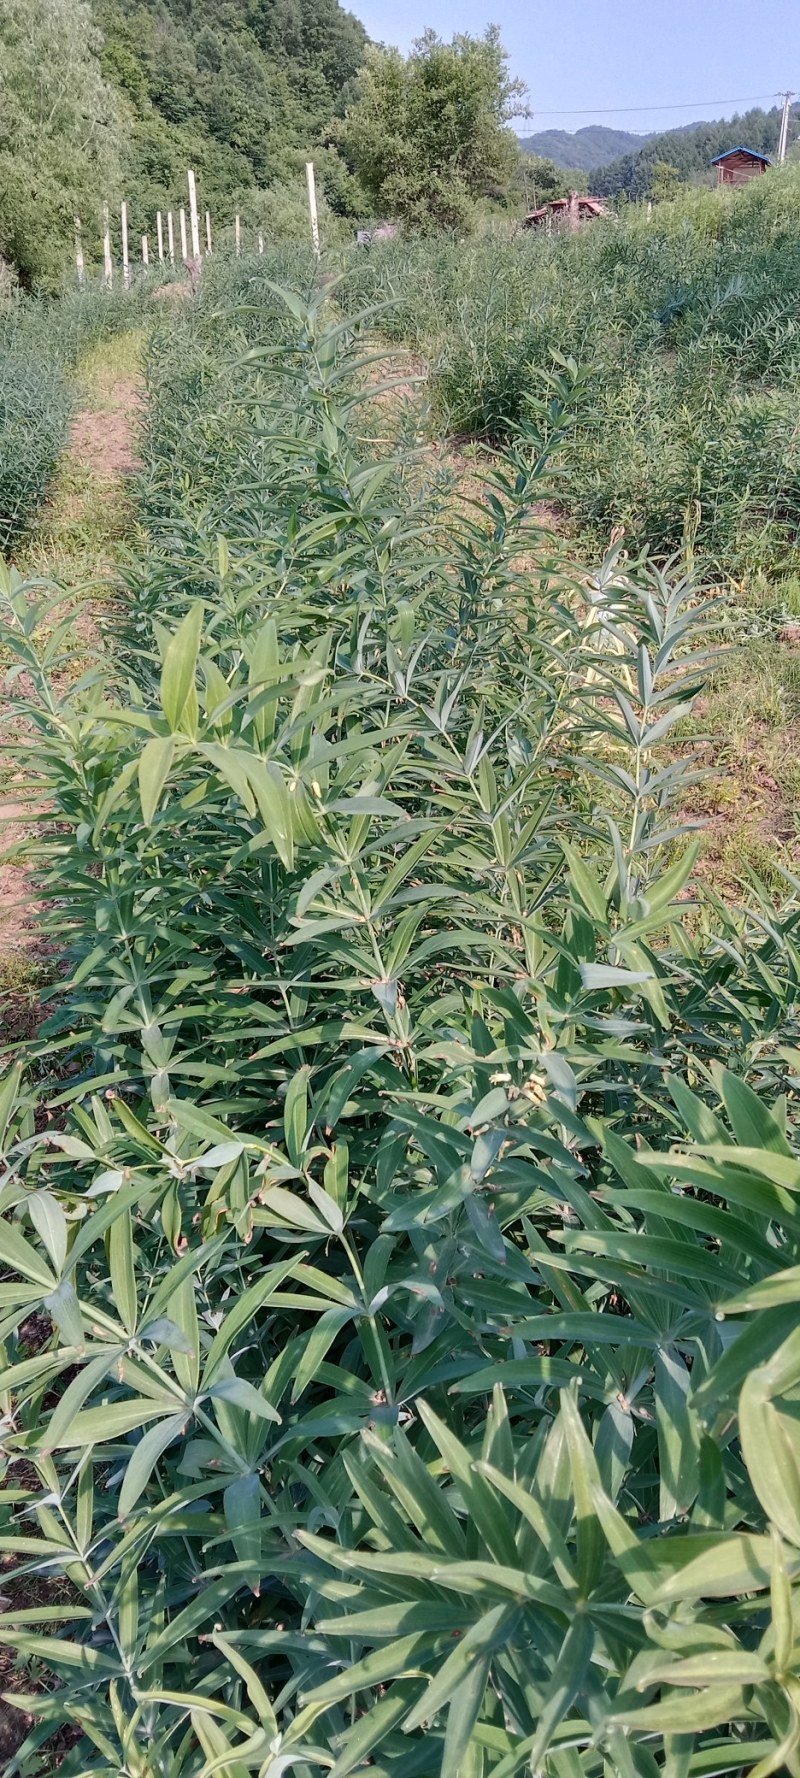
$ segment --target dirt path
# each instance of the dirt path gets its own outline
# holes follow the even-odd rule
[[[140,337],[123,335],[93,350],[79,372],[85,403],[75,415],[69,440],[49,498],[14,563],[24,578],[46,576],[62,586],[74,587],[80,607],[75,626],[78,649],[92,641],[97,632],[104,585],[113,575],[115,551],[130,525],[130,500],[124,484],[137,465],[136,430],[141,404]],[[47,954],[42,942],[34,884],[23,858],[15,855],[31,832],[31,808],[26,804],[13,754],[14,718],[0,729],[0,1048],[30,1036],[35,1026],[36,992],[47,969]],[[0,678],[0,709],[7,709],[15,690]]]
[[[67,454],[106,484],[133,471],[137,465],[134,426],[141,404],[141,378],[131,375],[121,375],[109,390],[104,406],[89,406],[78,412],[73,422]]]

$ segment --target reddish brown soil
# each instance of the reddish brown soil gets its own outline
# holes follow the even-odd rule
[[[36,915],[36,902],[28,892],[27,878],[23,867],[14,858],[4,863],[0,855],[0,945],[4,951],[29,943],[35,935]],[[4,854],[24,839],[27,831],[26,824],[30,811],[22,803],[0,799],[0,845]]]
[[[88,409],[78,414],[73,424],[69,448],[72,455],[83,465],[105,480],[118,475],[129,474],[136,466],[134,433],[141,402],[141,392],[138,380],[132,377],[122,377],[115,383],[112,407],[100,410]]]

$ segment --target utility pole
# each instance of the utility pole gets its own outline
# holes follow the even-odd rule
[[[788,132],[791,102],[795,95],[788,90],[783,96],[783,106],[780,129],[777,156],[779,164],[785,163],[788,141]]]

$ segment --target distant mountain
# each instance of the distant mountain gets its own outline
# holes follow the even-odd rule
[[[591,171],[620,157],[639,150],[648,140],[648,136],[598,125],[589,125],[572,133],[561,130],[545,130],[519,140],[523,151],[535,156],[551,160],[558,167]]]
[[[780,110],[755,108],[732,119],[700,122],[641,139],[635,149],[616,156],[608,163],[593,170],[593,188],[599,195],[616,196],[623,194],[634,201],[649,196],[655,163],[666,163],[675,168],[683,181],[702,181],[706,177],[713,179],[711,164],[714,157],[736,146],[743,145],[770,156],[774,154],[779,134]],[[794,142],[798,126],[793,118],[790,130],[790,143]]]

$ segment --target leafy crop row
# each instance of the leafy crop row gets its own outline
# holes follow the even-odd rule
[[[28,528],[46,494],[56,465],[65,445],[76,398],[70,375],[91,345],[143,320],[148,300],[145,290],[108,292],[92,287],[73,292],[56,302],[19,301],[0,314],[0,551],[8,551]]]
[[[42,501],[66,438],[73,405],[72,395],[64,374],[56,363],[16,351],[0,355],[0,549],[7,550],[24,528]]]
[[[334,319],[322,290],[263,290],[253,313],[227,312],[222,281],[155,347],[144,495],[152,542],[131,584],[121,638],[131,676],[113,684],[102,661],[76,685],[57,670],[70,628],[43,589],[5,575],[3,639],[31,686],[29,772],[43,816],[36,850],[52,923],[71,961],[40,1048],[43,1099],[15,1068],[4,1081],[0,1312],[4,1357],[3,1588],[14,1596],[0,1638],[50,1679],[17,1699],[37,1719],[9,1773],[51,1771],[53,1730],[73,1730],[59,1770],[85,1778],[310,1778],[318,1772],[409,1778],[597,1778],[800,1770],[796,1660],[800,1517],[797,1156],[792,1095],[800,966],[796,907],[737,914],[690,900],[694,849],[680,810],[694,767],[665,748],[703,673],[704,607],[692,588],[649,569],[566,575],[533,517],[580,392],[572,366],[484,484],[477,508],[451,511],[406,454],[373,460],[368,443],[376,374],[355,326]],[[183,452],[168,416],[180,381]]]
[[[592,536],[620,524],[661,558],[681,549],[725,572],[744,573],[793,563],[800,510],[800,437],[797,426],[800,266],[797,171],[791,169],[740,192],[696,192],[653,211],[610,219],[574,237],[485,238],[473,244],[389,242],[355,263],[348,283],[352,302],[389,302],[382,326],[421,349],[432,365],[432,390],[443,426],[458,433],[504,437],[524,415],[556,353],[571,354],[591,375],[591,395],[570,453],[567,509]]]

